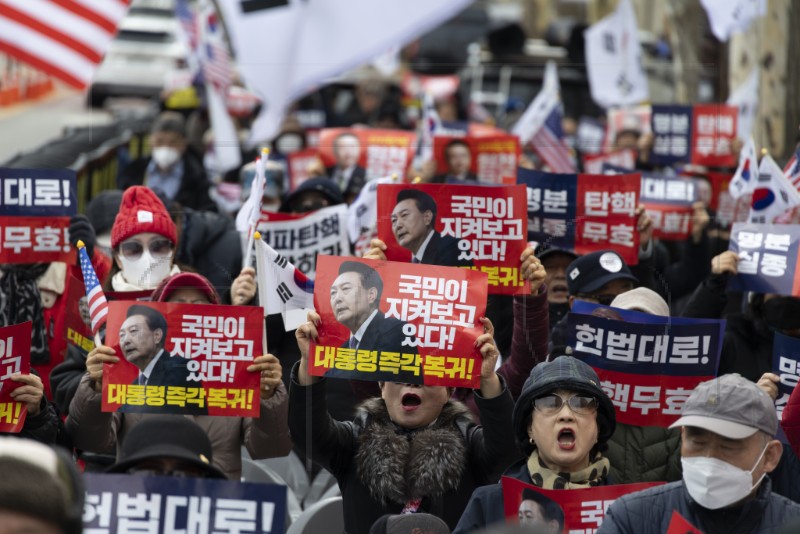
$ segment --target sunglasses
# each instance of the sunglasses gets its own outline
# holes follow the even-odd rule
[[[173,246],[172,242],[164,238],[151,240],[147,245],[150,255],[155,258],[161,259],[169,257],[173,250]],[[138,241],[127,241],[120,244],[120,254],[128,260],[137,260],[142,256],[144,249],[144,245]]]
[[[551,415],[560,412],[565,402],[573,412],[579,414],[589,414],[593,413],[597,410],[598,404],[597,399],[593,397],[584,395],[575,395],[566,399],[558,395],[552,394],[535,399],[533,404],[536,410],[546,415]]]

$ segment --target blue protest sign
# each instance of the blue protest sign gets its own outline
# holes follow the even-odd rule
[[[729,278],[729,289],[737,291],[751,291],[759,293],[774,293],[784,295],[800,296],[800,282],[797,271],[797,261],[800,250],[800,225],[735,223],[731,231],[729,249],[738,253],[737,275]]]
[[[651,161],[654,165],[663,166],[670,166],[677,162],[688,161],[691,153],[692,117],[692,106],[668,105],[652,105],[651,127],[654,138],[651,153]]]
[[[0,168],[0,216],[44,216],[57,217],[72,216],[77,215],[76,173],[68,169],[34,169]]]

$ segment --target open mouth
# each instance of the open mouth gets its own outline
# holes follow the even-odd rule
[[[567,428],[561,430],[558,434],[557,439],[559,447],[564,450],[572,450],[575,445],[575,434],[573,430]]]
[[[413,411],[421,405],[421,398],[417,395],[413,393],[405,393],[402,397],[401,402],[402,406],[405,411]]]
[[[568,288],[565,284],[557,283],[553,283],[549,289],[548,290],[552,293],[566,294],[568,292]]]

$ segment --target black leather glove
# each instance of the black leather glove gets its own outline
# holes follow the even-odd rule
[[[70,219],[70,225],[68,229],[69,235],[69,241],[72,246],[76,246],[79,240],[83,241],[90,259],[92,257],[94,247],[96,243],[96,234],[95,230],[85,215],[76,215]]]

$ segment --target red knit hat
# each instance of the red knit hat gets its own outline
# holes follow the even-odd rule
[[[202,292],[208,299],[211,304],[220,304],[220,299],[216,290],[206,278],[196,273],[185,272],[181,272],[165,278],[156,288],[152,294],[152,300],[159,302],[167,302],[171,296],[176,290],[184,288],[196,289]]]
[[[164,236],[176,245],[177,240],[177,232],[176,227],[164,205],[152,190],[144,186],[133,186],[124,191],[119,211],[112,226],[111,237],[111,245],[115,250],[121,242],[134,235],[149,232]]]

